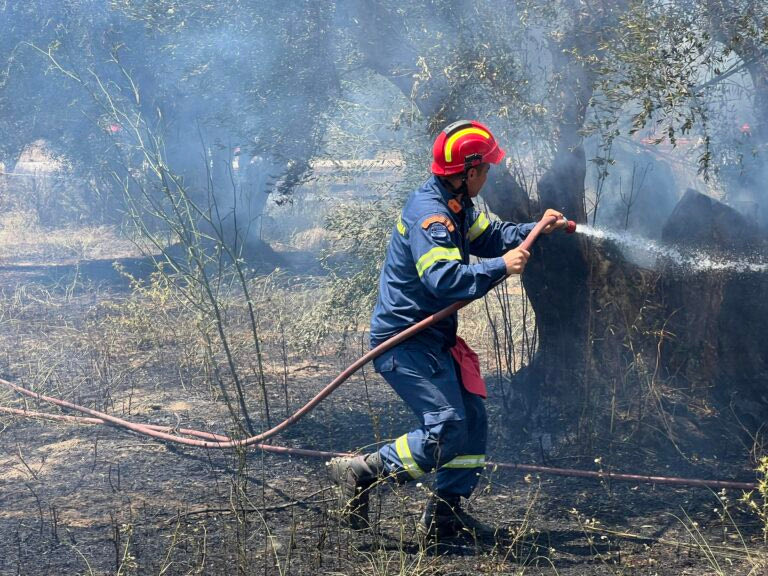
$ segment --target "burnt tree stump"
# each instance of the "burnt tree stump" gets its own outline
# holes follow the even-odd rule
[[[732,208],[693,190],[688,190],[676,207],[662,233],[663,242],[716,255],[720,261],[733,263],[733,268],[709,269],[702,263],[702,270],[694,275],[664,274],[659,291],[665,308],[670,314],[670,330],[677,334],[669,361],[669,369],[677,371],[693,393],[711,397],[713,409],[738,418],[748,434],[754,434],[768,419],[768,342],[766,338],[768,322],[768,270],[750,269],[747,263],[756,257],[766,264],[768,253],[765,236],[758,227]]]
[[[658,258],[652,269],[629,260],[613,242],[580,236],[551,235],[538,240],[523,280],[536,317],[538,347],[532,362],[513,378],[509,410],[520,417],[512,425],[512,432],[545,432],[586,442],[599,438],[621,443],[628,441],[693,455],[706,445],[726,456],[734,447],[740,452],[768,419],[768,345],[764,336],[768,318],[768,272],[721,265],[757,254],[766,263],[766,241],[759,229],[733,209],[694,191],[685,193],[662,230],[662,243],[693,254],[714,255],[720,264],[710,269],[704,260],[692,269]],[[554,173],[540,183],[543,207],[569,208],[545,200],[547,188],[564,190]],[[506,219],[505,210],[496,208],[496,214]]]

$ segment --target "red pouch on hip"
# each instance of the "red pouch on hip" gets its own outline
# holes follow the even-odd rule
[[[481,375],[479,359],[477,355],[467,344],[464,340],[457,336],[456,345],[449,349],[454,359],[459,366],[460,370],[462,384],[466,391],[480,396],[487,399],[487,389],[486,384]]]

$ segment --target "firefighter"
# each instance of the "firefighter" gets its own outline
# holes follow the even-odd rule
[[[500,163],[505,154],[488,128],[479,122],[462,120],[445,127],[433,144],[432,177],[410,195],[394,227],[381,274],[378,298],[371,321],[371,342],[372,348],[456,301],[480,298],[508,274],[522,274],[530,253],[517,247],[536,223],[516,224],[489,220],[472,202],[484,185],[491,165]],[[374,368],[417,415],[421,425],[375,452],[355,457],[333,459],[329,464],[331,480],[338,486],[342,516],[354,529],[368,527],[368,494],[371,486],[384,476],[400,483],[422,479],[425,474],[436,471],[433,490],[417,527],[420,534],[430,539],[456,537],[464,532],[483,539],[494,532],[461,509],[461,498],[469,498],[485,465],[487,422],[485,404],[486,391],[475,353],[457,336],[457,317],[455,313],[375,358]],[[567,224],[561,213],[550,209],[545,214],[559,219],[542,231],[546,234]],[[470,263],[470,255],[481,256],[484,260]]]

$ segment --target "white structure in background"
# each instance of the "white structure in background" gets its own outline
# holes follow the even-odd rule
[[[405,160],[399,152],[393,151],[385,151],[377,154],[372,158],[350,159],[319,158],[312,161],[311,166],[314,178],[304,187],[308,195],[314,195],[320,193],[327,193],[337,199],[354,199],[361,200],[379,198],[387,193],[388,189],[399,182],[405,169]]]

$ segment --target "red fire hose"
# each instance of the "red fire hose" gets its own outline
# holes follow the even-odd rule
[[[551,467],[536,465],[494,462],[488,461],[486,467],[491,468],[495,467],[522,472],[526,472],[617,481],[641,482],[655,484],[697,486],[718,489],[728,488],[732,489],[749,490],[757,490],[757,483],[702,479],[645,475],[618,473],[607,471],[598,471]],[[35,418],[40,418],[84,424],[107,424],[108,422],[100,418],[52,414],[0,406],[0,412]],[[270,453],[327,459],[339,456],[352,456],[354,453],[324,451],[277,446],[266,444],[255,444],[254,447]],[[178,432],[178,433],[227,441],[228,437],[195,430],[154,425],[142,425],[137,425],[148,430],[141,433],[153,436],[152,431]],[[0,383],[13,386],[7,381],[0,379]]]
[[[219,449],[236,447],[253,446],[269,452],[319,457],[329,457],[347,454],[341,453],[298,449],[267,445],[262,442],[295,424],[363,366],[386,351],[435,323],[453,314],[471,302],[467,300],[457,302],[426,318],[371,350],[348,367],[299,410],[274,427],[257,435],[242,439],[232,439],[226,436],[190,429],[176,429],[171,427],[136,423],[63,400],[35,393],[1,378],[0,383],[23,395],[86,414],[91,418],[50,414],[10,408],[0,407],[0,412],[35,417],[79,422],[91,424],[104,423],[131,430],[141,434],[171,442],[190,446]],[[565,475],[677,484],[754,489],[755,484],[733,482],[646,476],[553,468],[537,466],[499,463],[493,465],[498,467]],[[545,227],[558,221],[554,215],[539,221],[521,244],[520,248],[528,250]],[[567,221],[566,232],[571,233],[577,228],[575,222]],[[176,434],[184,434],[198,439],[186,438]]]

